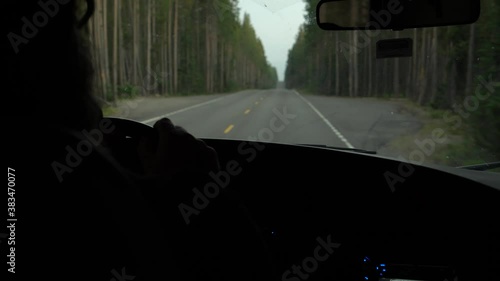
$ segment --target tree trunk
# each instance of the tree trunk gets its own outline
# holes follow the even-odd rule
[[[389,60],[387,59],[383,59],[383,69],[381,73],[382,92],[383,97],[387,96],[391,97],[390,88],[390,82],[392,78],[392,77],[389,76]]]
[[[448,84],[449,84],[448,91],[448,105],[450,106],[455,103],[456,98],[457,84],[456,78],[457,74],[457,64],[455,59],[451,59],[451,63],[449,71],[449,75]],[[450,50],[454,50],[454,46],[453,42],[450,42]]]
[[[174,11],[173,42],[173,92],[176,93],[178,92],[178,56],[179,58],[178,49],[178,33],[179,25],[178,27],[179,15],[179,0],[173,0],[174,4]]]
[[[473,81],[473,65],[474,61],[475,43],[475,24],[471,24],[470,27],[469,37],[468,56],[467,66],[466,81],[465,94],[467,95],[472,94],[473,90],[472,79]]]
[[[353,37],[354,41],[353,40],[354,50],[355,50],[353,56],[354,54],[353,63],[353,75],[354,73],[353,81],[354,85],[353,86],[353,96],[355,97],[359,95],[359,65],[358,58],[359,60],[358,43],[358,35],[359,37],[358,30],[354,31]]]
[[[173,53],[172,48],[173,36],[173,1],[169,1],[168,7],[167,28],[167,47],[166,45],[168,57],[167,56],[168,63],[167,61],[168,73],[168,92],[172,94],[174,92],[173,89],[174,72],[173,63]]]
[[[436,98],[438,87],[438,77],[440,72],[438,70],[438,29],[439,28],[435,27],[432,30],[432,37],[431,52],[430,57],[431,55],[430,80],[430,103],[434,103]]]
[[[332,95],[332,78],[333,60],[333,56],[331,51],[329,50],[328,49],[327,59],[327,73],[326,90],[326,94],[328,95]],[[331,48],[327,48],[329,49]]]
[[[121,85],[125,85],[125,83],[128,83],[126,73],[127,66],[125,57],[124,46],[124,40],[122,24],[122,18],[124,13],[122,10],[122,4],[121,6],[122,1],[118,1],[120,7],[118,16],[118,24],[117,30],[118,28],[119,46],[118,44],[119,52],[119,76],[119,81],[117,85],[119,86]]]
[[[212,21],[212,27],[210,37],[211,37],[212,51],[212,60],[211,69],[212,67],[211,76],[211,87],[210,92],[213,93],[217,90],[215,89],[216,77],[216,68],[218,64],[218,44],[217,27],[213,20]]]
[[[139,15],[140,10],[138,1],[131,1],[133,6],[133,13],[132,17],[133,19],[133,83],[135,87],[140,86],[140,75],[141,77],[140,70],[140,52],[139,54],[140,48],[140,44],[139,46],[140,38],[140,33],[139,35],[140,27],[140,13]]]
[[[152,11],[152,6],[151,1],[153,0],[147,0],[146,5],[147,12],[146,27],[147,44],[146,47],[146,70],[147,74],[145,78],[147,81],[142,82],[145,83],[148,90],[148,94],[153,94],[149,92],[150,88],[149,88],[153,81],[149,81],[153,78],[151,76],[153,73],[151,65],[152,36],[151,31],[152,23],[152,19],[151,15]]]
[[[352,50],[349,50],[349,55],[350,61],[348,61],[348,66],[349,72],[348,70],[349,79],[348,77],[349,89],[349,97],[354,97],[354,67],[353,65],[354,57],[353,53],[356,51]],[[353,41],[354,41],[353,37],[354,37],[353,33],[351,32],[348,37],[349,37],[350,46],[353,46]]]
[[[205,91],[207,94],[210,93],[210,81],[211,61],[211,48],[210,41],[210,24],[209,17],[207,14],[205,22],[205,65],[206,63],[205,72]]]
[[[373,93],[373,72],[372,74],[373,68],[372,62],[373,60],[373,49],[371,46],[367,46],[368,50],[368,84],[367,95],[370,97],[372,97]]]
[[[426,41],[427,37],[426,29],[423,29],[421,35],[422,40],[419,61],[420,59],[419,68],[419,74],[417,88],[419,89],[419,93],[417,102],[419,105],[423,105],[425,100],[425,95],[427,90],[426,85],[426,63],[427,45]]]
[[[419,70],[418,65],[418,43],[417,45],[418,37],[418,33],[419,33],[417,28],[413,28],[413,46],[412,67],[413,65],[412,74],[411,85],[415,85],[411,88],[411,96],[410,96],[412,100],[416,100],[417,99],[417,95],[418,77]]]
[[[119,27],[118,23],[120,6],[120,1],[118,0],[114,0],[114,18],[113,41],[113,95],[115,103],[118,98],[118,84],[119,86],[118,77],[118,70],[120,67],[118,64],[118,54],[119,46],[118,33]]]
[[[220,68],[219,79],[219,91],[223,92],[225,89],[224,84],[225,60],[224,54],[226,51],[225,44],[223,43],[221,43],[220,54],[220,58],[219,62]]]
[[[107,86],[109,85],[110,81],[109,76],[110,78],[109,71],[110,69],[109,64],[110,66],[109,59],[109,54],[108,33],[107,8],[108,2],[108,1],[104,0],[102,2],[101,0],[102,8],[102,22],[103,36],[102,34],[103,40],[103,49],[102,51],[104,59],[104,68],[103,73],[104,89],[106,96],[108,91]]]
[[[340,96],[341,95],[340,90],[340,54],[339,56],[340,49],[339,47],[340,43],[339,34],[337,31],[335,34],[335,44],[336,48],[335,53],[335,94],[336,96]]]
[[[408,63],[407,75],[406,78],[405,97],[411,100],[412,94],[411,92],[412,90],[411,84],[413,83],[412,79],[413,75],[413,61],[411,58]]]
[[[399,71],[399,66],[400,62],[399,58],[395,58],[394,63],[394,69],[393,74],[394,72],[393,85],[393,89],[394,95],[395,97],[399,97],[400,93],[400,83],[399,78],[400,80]],[[395,36],[397,38],[399,38],[399,31],[396,31]]]

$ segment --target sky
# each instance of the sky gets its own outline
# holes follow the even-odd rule
[[[279,80],[283,81],[287,62],[288,52],[292,47],[295,41],[300,25],[304,22],[305,4],[302,0],[239,0],[239,6],[242,19],[244,13],[250,14],[250,19],[253,26],[264,47],[268,61],[272,65],[277,68]]]

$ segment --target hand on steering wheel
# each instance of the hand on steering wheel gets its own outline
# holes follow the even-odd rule
[[[158,178],[171,179],[178,174],[191,175],[207,175],[211,171],[215,172],[219,170],[219,163],[216,151],[207,145],[201,140],[196,138],[181,127],[174,125],[169,119],[163,118],[156,122],[153,128],[147,125],[134,121],[120,118],[109,117],[107,118],[116,128],[109,137],[115,155],[124,166],[137,173]]]
[[[182,172],[207,174],[211,171],[215,172],[219,170],[219,164],[217,154],[214,149],[208,146],[201,140],[196,138],[181,127],[175,126],[168,118],[163,118],[155,123],[154,128],[158,134],[157,138],[149,136],[144,136],[140,139],[138,147],[139,158],[146,175],[158,176],[163,177],[170,178]]]

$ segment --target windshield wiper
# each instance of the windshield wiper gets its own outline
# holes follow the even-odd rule
[[[495,169],[500,168],[500,162],[490,162],[492,163],[487,163],[474,165],[464,166],[458,167],[456,168],[465,169],[479,171],[486,171]]]
[[[305,146],[318,147],[331,149],[348,151],[361,153],[368,154],[377,154],[376,151],[372,151],[354,148],[335,147],[325,145],[317,144],[299,144]]]

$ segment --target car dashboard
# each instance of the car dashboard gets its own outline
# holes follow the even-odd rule
[[[500,280],[497,269],[500,264],[500,228],[498,222],[500,211],[499,175],[493,173],[431,167],[416,165],[374,155],[324,148],[243,141],[206,139],[207,143],[216,149],[221,160],[221,173],[226,173],[227,184],[222,192],[236,192],[247,208],[253,220],[260,230],[271,253],[275,272],[274,280],[496,280]],[[217,206],[217,197],[210,204]],[[212,178],[217,182],[217,174]],[[323,250],[316,248],[322,245]]]

